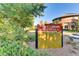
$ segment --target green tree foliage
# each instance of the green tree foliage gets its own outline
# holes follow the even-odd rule
[[[36,55],[47,55],[45,54],[40,53],[33,49],[29,47],[28,46],[27,41],[29,41],[29,39],[27,33],[25,33],[24,29],[25,27],[29,27],[32,26],[34,19],[34,17],[41,16],[42,16],[43,12],[45,7],[44,4],[0,4],[0,55],[7,56],[7,55],[10,56],[11,55],[12,56],[16,55],[14,56],[21,56]]]
[[[14,3],[16,4],[0,4],[0,14],[1,16],[0,17],[12,18],[10,19],[23,27],[23,28],[27,26],[28,27],[33,25],[34,17],[41,16],[43,16],[44,9],[47,7],[43,5],[45,4],[32,4],[34,3],[28,4],[20,4],[22,3],[18,4]]]
[[[76,22],[77,28],[76,28],[79,32],[79,21]]]

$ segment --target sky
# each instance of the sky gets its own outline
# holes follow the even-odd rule
[[[34,25],[37,25],[40,21],[41,19],[43,22],[46,21],[49,23],[53,22],[52,21],[52,19],[59,17],[68,13],[79,13],[79,3],[49,3],[44,5],[48,7],[44,10],[44,16],[40,17],[41,18],[37,17],[35,18]]]

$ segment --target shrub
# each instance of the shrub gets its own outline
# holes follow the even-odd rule
[[[28,41],[29,39],[27,33],[26,33],[22,30],[24,29],[20,27],[13,23],[14,24],[10,23],[5,23],[4,21],[4,24],[0,26],[0,31],[1,29],[0,34],[0,56],[34,56],[43,54],[41,53],[40,53],[37,51],[29,47],[28,46],[28,45],[23,45],[23,42],[27,43],[26,44],[28,43],[24,41]],[[43,55],[45,55],[44,53]]]
[[[35,41],[36,40],[36,36],[35,32],[29,32],[28,35],[29,40],[27,41]]]
[[[5,39],[6,38],[2,39],[0,37],[0,56],[34,56],[45,55],[47,54],[41,53],[27,46],[25,46],[21,43],[23,42],[18,41]]]

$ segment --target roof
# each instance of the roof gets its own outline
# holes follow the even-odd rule
[[[70,17],[79,16],[79,12],[78,14],[76,13],[68,13],[63,16],[58,17],[53,19],[52,21],[57,20],[63,18]]]

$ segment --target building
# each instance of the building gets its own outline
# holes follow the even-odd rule
[[[53,23],[56,24],[62,24],[63,28],[63,29],[67,29],[71,30],[74,29],[72,30],[79,29],[79,14],[71,13],[69,13],[63,16],[59,17],[58,17],[52,20]]]

